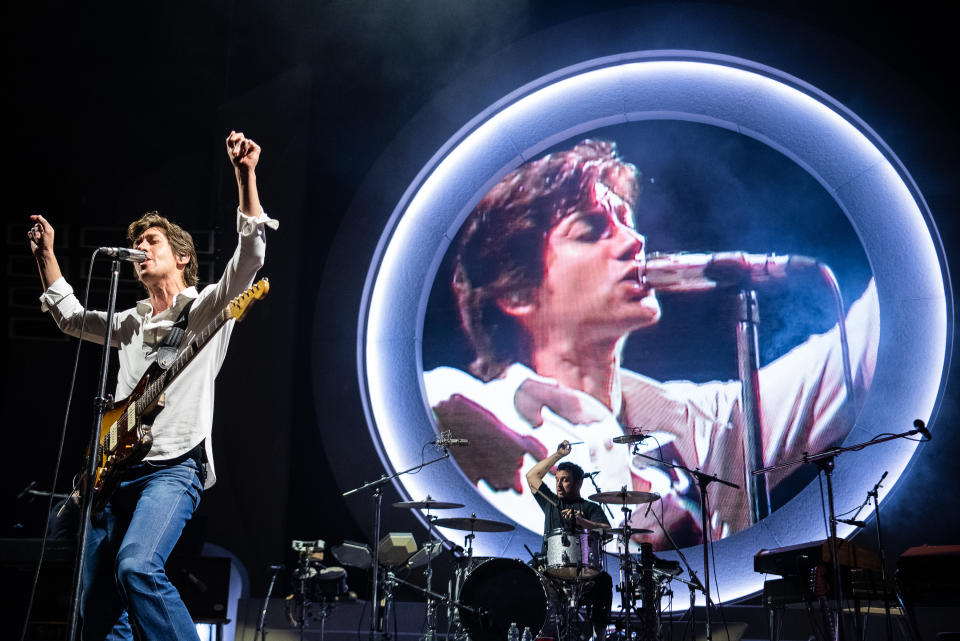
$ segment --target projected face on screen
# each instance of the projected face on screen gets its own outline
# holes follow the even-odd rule
[[[582,495],[625,489],[659,494],[654,508],[681,547],[702,542],[700,491],[692,477],[667,463],[700,469],[741,487],[712,485],[706,512],[711,536],[719,539],[752,525],[745,456],[769,466],[843,441],[870,385],[876,358],[879,313],[869,268],[856,236],[835,204],[804,172],[768,148],[730,132],[691,123],[649,123],[596,132],[588,138],[566,142],[509,173],[477,205],[462,226],[434,282],[424,326],[425,389],[438,428],[470,440],[472,447],[452,451],[459,468],[479,494],[505,516],[536,533],[543,528],[543,516],[527,486],[525,474],[565,440],[576,443],[566,459],[597,475],[582,488]],[[643,277],[648,251],[769,251],[815,256],[833,267],[851,304],[846,313],[855,397],[848,397],[830,289],[815,275],[793,278],[772,288],[760,288],[760,420],[752,440],[737,370],[738,287],[695,293],[658,293]],[[775,510],[811,480],[811,470],[768,477],[769,505]],[[631,526],[655,531],[635,538],[669,548],[653,516],[641,505],[630,517]],[[613,438],[641,431],[651,437],[639,443],[617,444]],[[611,522],[623,522],[616,506]]]

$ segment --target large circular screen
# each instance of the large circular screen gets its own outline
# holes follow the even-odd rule
[[[387,470],[400,471],[425,460],[424,445],[445,431],[470,443],[447,459],[397,481],[404,495],[462,502],[466,513],[515,525],[513,532],[477,536],[475,554],[521,558],[540,546],[544,517],[528,486],[526,475],[564,440],[575,443],[566,458],[588,473],[581,494],[625,490],[658,495],[653,504],[608,507],[607,519],[653,531],[639,536],[670,558],[672,545],[699,546],[704,538],[701,492],[692,476],[674,465],[703,470],[738,487],[713,483],[707,493],[707,534],[718,543],[715,557],[727,600],[756,590],[762,580],[748,561],[756,551],[825,537],[816,472],[801,464],[755,480],[749,469],[909,427],[915,418],[929,419],[938,398],[946,355],[948,315],[940,248],[923,202],[905,169],[868,127],[840,105],[796,79],[752,63],[706,53],[639,53],[584,63],[522,88],[485,111],[440,149],[394,212],[367,278],[359,346],[368,423]],[[899,442],[844,456],[835,473],[837,506],[854,506],[884,470],[896,477],[905,469],[916,443]],[[832,271],[847,304],[839,311],[826,277]],[[837,321],[844,317],[849,358],[847,369]],[[616,438],[640,432],[646,439],[621,445]],[[716,276],[733,263],[736,279]],[[553,489],[553,465],[543,480]]]

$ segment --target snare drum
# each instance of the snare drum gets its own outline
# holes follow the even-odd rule
[[[551,531],[546,538],[547,555],[546,572],[552,576],[562,579],[587,579],[595,577],[604,571],[603,543],[600,534],[589,531],[571,531],[558,528]]]
[[[460,602],[477,610],[473,612],[460,608],[460,620],[468,628],[472,641],[505,641],[511,623],[516,623],[520,630],[529,627],[536,636],[545,625],[549,606],[548,590],[535,570],[517,559],[491,558],[480,563],[470,570],[460,593]]]

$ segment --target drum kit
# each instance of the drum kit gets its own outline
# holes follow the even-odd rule
[[[560,528],[545,534],[542,554],[530,552],[531,560],[473,556],[473,543],[478,533],[483,536],[514,531],[512,524],[476,517],[436,518],[433,511],[462,508],[464,504],[440,501],[428,496],[424,500],[393,503],[394,508],[424,511],[431,540],[398,566],[382,563],[380,529],[383,486],[398,476],[414,472],[450,457],[444,446],[442,456],[342,493],[344,497],[371,489],[374,509],[374,550],[364,547],[367,555],[362,566],[372,568],[371,639],[388,637],[383,628],[393,604],[393,594],[397,585],[405,585],[425,595],[427,604],[426,621],[421,641],[437,640],[437,607],[447,606],[447,638],[456,641],[521,641],[519,631],[523,630],[523,641],[533,641],[534,637],[554,641],[582,641],[606,638],[613,584],[606,570],[606,556],[618,558],[622,613],[615,628],[615,637],[624,641],[654,641],[657,637],[657,620],[661,598],[669,589],[669,581],[680,575],[679,564],[655,558],[649,543],[640,543],[640,556],[630,552],[630,543],[636,535],[648,534],[652,531],[630,527],[631,506],[659,501],[660,495],[645,492],[622,490],[596,493],[587,498],[603,505],[612,516],[610,505],[619,505],[623,514],[622,527],[606,526],[593,529]],[[433,559],[449,547],[453,557],[453,570],[445,595],[433,591]],[[398,570],[425,564],[426,588],[420,587],[396,575]],[[437,527],[466,532],[463,547],[444,543],[433,535]],[[343,565],[356,565],[356,551],[345,544],[331,550]],[[613,439],[616,443],[633,444],[645,437],[631,434]],[[616,538],[616,552],[606,551]],[[639,627],[634,628],[634,612],[639,616]]]
[[[445,594],[436,593],[432,585],[432,561],[445,547],[435,538],[416,551],[401,568],[426,565],[426,589],[398,577],[395,568],[387,568],[384,580],[384,619],[388,617],[396,584],[403,584],[426,595],[427,611],[423,641],[433,641],[437,636],[437,606],[446,604],[447,623],[446,636],[457,641],[508,641],[511,629],[531,631],[529,637],[576,641],[604,637],[606,630],[595,629],[593,610],[609,597],[591,598],[596,591],[611,592],[612,581],[605,572],[607,555],[620,558],[620,584],[625,622],[616,633],[624,639],[655,639],[655,619],[659,610],[658,585],[679,573],[679,566],[656,558],[649,544],[642,544],[639,562],[626,544],[633,536],[652,532],[627,526],[632,505],[649,503],[660,498],[655,494],[623,490],[593,494],[589,499],[597,503],[622,506],[624,526],[592,529],[557,528],[546,535],[542,554],[531,554],[531,561],[472,555],[475,537],[511,532],[513,524],[479,518],[474,514],[468,517],[437,518],[432,511],[461,508],[463,504],[439,501],[428,496],[425,500],[394,503],[395,508],[424,510],[432,537],[435,527],[465,531],[463,547],[453,546],[453,569]],[[618,553],[606,552],[605,548],[616,536],[619,540]],[[630,612],[639,612],[640,628],[633,629]],[[333,553],[346,564],[340,551],[335,547]]]

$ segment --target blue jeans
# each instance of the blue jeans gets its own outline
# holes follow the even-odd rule
[[[165,562],[199,503],[202,487],[200,465],[192,457],[174,464],[153,464],[144,462],[133,466],[127,471],[105,509],[91,519],[85,553],[81,595],[82,641],[121,640],[132,641],[135,635],[141,641],[198,639],[195,625],[174,586],[169,582],[164,569]]]

